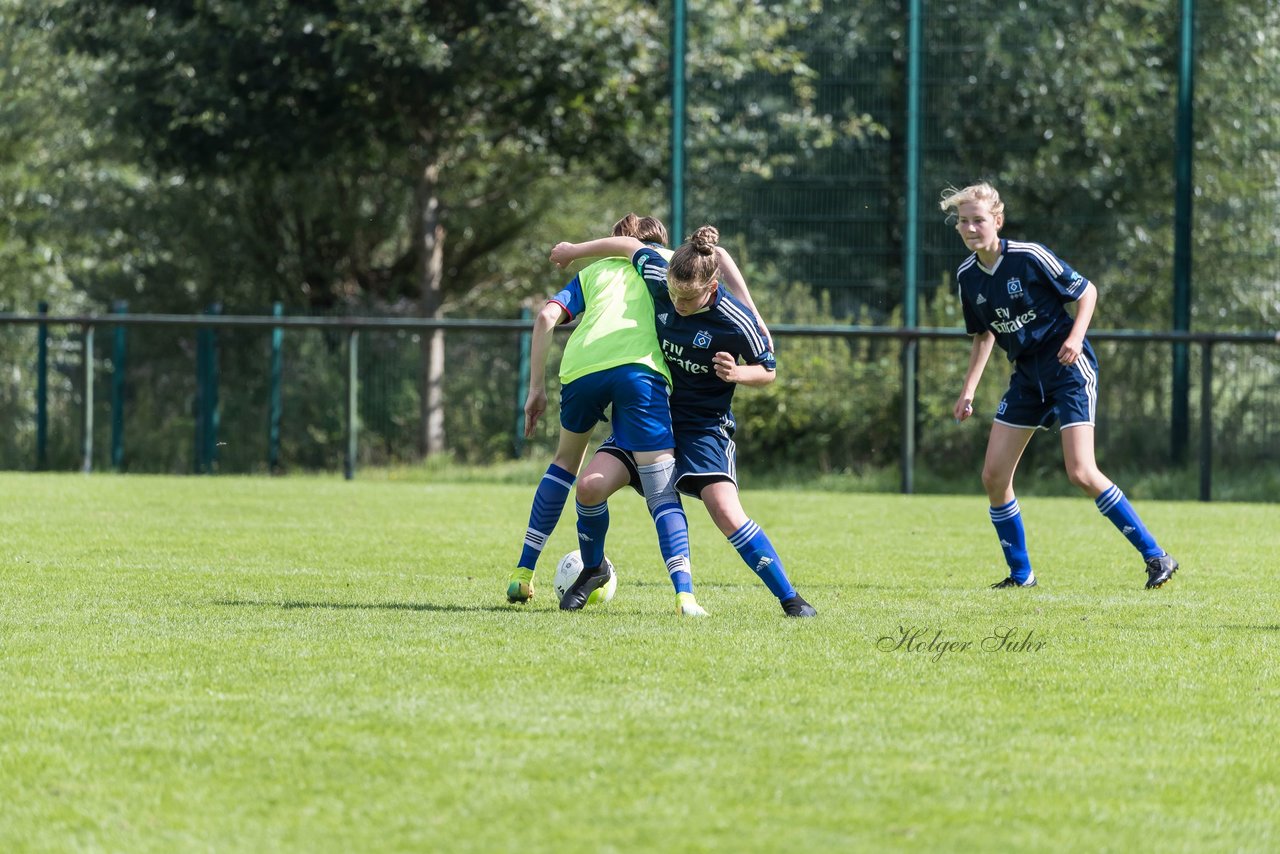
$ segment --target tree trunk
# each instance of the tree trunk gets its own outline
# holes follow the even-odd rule
[[[439,166],[433,162],[424,167],[419,184],[417,225],[421,260],[420,273],[420,315],[425,318],[438,318],[443,300],[443,251],[445,231],[440,219],[440,204],[438,192]],[[445,452],[444,409],[444,394],[443,385],[445,366],[444,335],[443,329],[424,333],[421,341],[420,410],[418,445],[419,454],[423,459]]]

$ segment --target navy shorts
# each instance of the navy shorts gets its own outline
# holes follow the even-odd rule
[[[736,445],[733,440],[736,424],[731,415],[711,419],[683,419],[676,422],[675,429],[676,487],[679,492],[699,499],[702,490],[712,483],[729,482],[736,486]],[[644,494],[634,456],[617,445],[614,436],[610,436],[598,449],[619,459],[625,464],[630,474],[630,485],[638,492]]]
[[[670,415],[668,385],[661,375],[639,365],[629,364],[590,374],[574,380],[561,388],[560,423],[567,430],[574,433],[588,433],[601,421],[607,421],[605,410],[611,406],[614,437],[619,447],[632,451],[656,451],[675,447]]]
[[[1070,366],[1061,365],[1056,358],[1057,348],[1046,350],[1046,354],[1019,360],[1011,377],[1009,387],[998,407],[995,422],[1018,428],[1049,428],[1057,421],[1062,429],[1086,424],[1094,426],[1096,417],[1098,377],[1097,359],[1087,341],[1080,357]]]

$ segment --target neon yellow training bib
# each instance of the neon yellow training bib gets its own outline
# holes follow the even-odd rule
[[[560,367],[560,380],[563,385],[589,374],[628,364],[636,364],[646,367],[663,376],[670,387],[671,377],[661,352],[656,333],[653,301],[645,283],[627,258],[606,258],[593,263],[579,273],[578,280],[583,292],[584,306],[579,323],[566,344]]]

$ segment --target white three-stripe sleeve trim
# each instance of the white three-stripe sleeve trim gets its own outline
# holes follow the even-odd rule
[[[956,272],[956,277],[957,295],[962,297],[962,292],[960,284],[960,275],[976,263],[977,258],[976,253],[970,255],[967,259],[961,263]]]
[[[763,338],[756,326],[754,319],[736,305],[723,300],[720,304],[723,313],[748,340],[753,349],[754,355],[760,355],[768,351]]]
[[[1036,243],[1009,241],[1007,245],[1011,250],[1024,252],[1038,259],[1048,272],[1055,277],[1061,275],[1064,270],[1063,266],[1047,248]]]

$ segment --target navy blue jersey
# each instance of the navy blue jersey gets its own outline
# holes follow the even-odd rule
[[[673,390],[670,400],[673,422],[685,418],[716,418],[729,413],[736,384],[721,380],[714,371],[713,358],[716,352],[725,352],[748,364],[761,365],[772,371],[776,369],[775,356],[757,326],[752,312],[719,285],[707,307],[689,316],[682,316],[675,309],[667,289],[667,260],[655,249],[645,247],[635,252],[632,262],[645,281],[653,297],[656,315],[656,328],[662,351],[673,378]]]
[[[1074,319],[1064,306],[1079,299],[1090,282],[1038,243],[1001,240],[1001,254],[992,271],[982,267],[975,252],[958,267],[957,280],[967,330],[971,335],[991,331],[1011,362],[1045,347],[1058,348],[1074,324]]]

